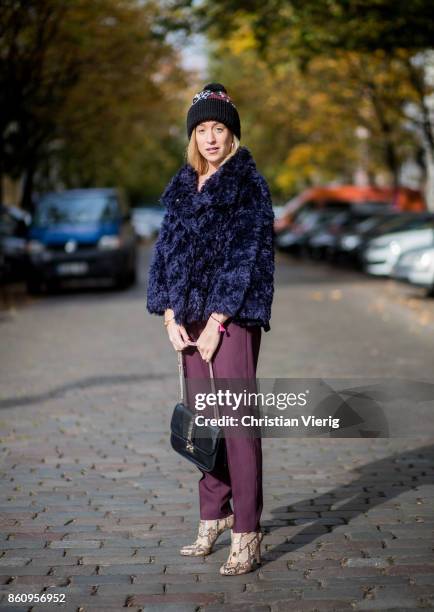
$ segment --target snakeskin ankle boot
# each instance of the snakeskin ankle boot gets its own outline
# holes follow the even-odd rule
[[[225,518],[213,520],[200,520],[197,539],[193,544],[185,546],[180,550],[180,555],[191,556],[205,556],[211,553],[214,544],[220,535],[226,530],[232,528],[234,521],[234,516],[231,515]]]
[[[260,549],[260,545],[263,538],[262,532],[235,533],[231,530],[231,547],[228,559],[220,568],[220,574],[230,576],[244,574],[255,570],[261,564]]]

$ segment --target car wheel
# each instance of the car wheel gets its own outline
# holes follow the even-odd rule
[[[128,275],[127,273],[119,273],[114,279],[114,283],[115,287],[119,290],[123,290],[127,288],[129,284],[129,280]]]
[[[55,280],[53,280],[47,282],[47,292],[50,294],[55,294],[59,292],[60,288],[59,282]]]
[[[42,286],[40,282],[33,280],[27,280],[26,283],[26,289],[29,294],[34,295],[38,295],[42,293]]]
[[[129,276],[129,284],[130,286],[134,286],[137,282],[137,271],[135,267],[130,271]]]

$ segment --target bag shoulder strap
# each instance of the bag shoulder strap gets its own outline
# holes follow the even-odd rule
[[[180,403],[185,403],[185,384],[183,362],[183,351],[177,351],[178,355],[179,384],[179,399]],[[212,392],[216,394],[214,375],[212,363],[212,359],[209,363],[209,369]]]

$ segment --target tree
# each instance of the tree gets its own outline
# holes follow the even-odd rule
[[[154,26],[161,11],[157,2],[141,2],[137,0],[40,0],[36,3],[20,0],[5,0],[0,7],[0,101],[3,110],[0,121],[0,175],[24,176],[23,205],[29,208],[33,187],[46,188],[59,185],[72,186],[125,184],[137,198],[146,193],[155,196],[179,159],[181,145],[173,137],[180,105],[184,103],[187,75],[180,67],[180,58],[175,49],[164,40],[164,34]]]
[[[237,40],[239,49],[245,44],[274,73],[297,66],[302,76],[312,71],[312,64],[319,61],[335,63],[336,71],[329,82],[342,84],[341,67],[346,63],[354,70],[343,70],[348,77],[347,86],[352,86],[359,97],[365,114],[372,116],[370,153],[379,147],[384,153],[395,184],[397,183],[402,151],[412,146],[419,151],[421,145],[425,152],[425,165],[427,173],[426,198],[429,206],[434,209],[433,84],[430,79],[433,63],[431,47],[434,36],[434,22],[432,18],[432,4],[426,0],[415,0],[411,2],[383,0],[281,0],[249,0],[243,3],[227,0],[215,3],[208,0],[198,3],[182,0],[174,0],[171,5],[185,15],[190,13],[190,29],[205,33],[213,41]],[[292,155],[293,161],[298,160],[293,170],[301,170],[304,158],[319,164],[321,158],[315,157],[304,141]],[[182,20],[178,13],[177,21],[178,27]],[[392,70],[388,79],[388,66]],[[414,131],[409,135],[409,125]]]
[[[393,52],[398,48],[416,52],[431,48],[434,37],[434,22],[432,18],[432,3],[428,0],[397,0],[393,2],[389,0],[282,0],[250,0],[240,3],[235,0],[222,0],[218,2],[205,1],[198,3],[191,0],[175,0],[170,4],[177,15],[176,28],[186,21],[186,14],[190,13],[190,28],[207,33],[211,32],[220,38],[232,34],[238,30],[239,23],[248,20],[259,51],[263,55],[279,41],[285,50],[300,59],[308,59],[328,51],[344,50],[366,53],[377,51]],[[180,18],[180,13],[184,15],[184,20]]]

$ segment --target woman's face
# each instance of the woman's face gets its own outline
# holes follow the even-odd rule
[[[231,151],[232,137],[231,131],[222,123],[214,121],[206,121],[198,125],[195,129],[197,146],[202,156],[210,163],[214,166],[218,166]]]

